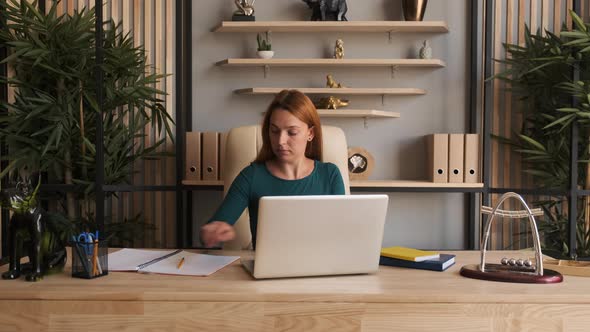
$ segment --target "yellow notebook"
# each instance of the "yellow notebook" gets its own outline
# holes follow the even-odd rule
[[[394,246],[395,247],[381,248],[381,256],[411,261],[419,262],[427,260],[435,259],[439,259],[439,253],[432,251],[425,251],[406,247]]]

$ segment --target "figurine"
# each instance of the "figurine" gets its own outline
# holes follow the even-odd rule
[[[348,21],[345,15],[347,11],[347,7],[346,0],[302,0],[307,4],[312,11],[311,21]]]
[[[332,96],[326,98],[322,98],[314,105],[319,109],[333,109],[335,110],[341,107],[345,107],[349,105],[349,101],[347,100],[340,99],[336,97]]]
[[[66,254],[65,245],[57,232],[49,224],[44,211],[40,207],[37,197],[40,181],[34,189],[29,178],[19,180],[15,189],[3,190],[3,205],[14,211],[8,223],[8,247],[9,269],[1,275],[3,279],[17,279],[22,273],[26,272],[26,281],[39,281],[47,273],[63,269],[66,262]],[[29,263],[21,269],[21,259],[28,254]]]
[[[420,49],[419,54],[420,59],[431,59],[432,57],[432,50],[428,44],[428,41],[426,40],[423,41],[423,45]]]
[[[253,7],[255,0],[234,0],[235,3],[238,9],[233,13],[232,20],[235,21],[255,21],[254,12],[254,7]]]
[[[344,51],[343,40],[341,39],[337,39],[335,44],[334,51],[334,58],[337,59],[343,59],[344,55]]]
[[[328,74],[327,77],[327,81],[326,86],[330,88],[344,88],[347,87],[342,84],[337,82],[333,79],[333,78],[331,74]]]

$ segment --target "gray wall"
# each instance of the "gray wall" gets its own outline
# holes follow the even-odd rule
[[[392,80],[390,68],[272,68],[269,77],[265,79],[262,68],[228,68],[214,66],[215,62],[226,58],[255,57],[256,47],[255,34],[233,33],[211,33],[212,28],[224,20],[230,20],[234,7],[232,0],[199,0],[193,2],[193,113],[192,129],[200,131],[226,131],[233,127],[258,123],[272,96],[240,96],[232,93],[233,89],[249,87],[324,87],[326,73],[332,73],[336,80],[350,87],[409,87],[426,89],[428,94],[420,96],[385,97],[383,106],[381,96],[351,96],[351,108],[380,109],[401,112],[401,119],[368,120],[368,128],[364,127],[362,119],[322,119],[324,124],[339,126],[345,131],[349,146],[362,146],[375,156],[376,166],[370,179],[398,179],[419,180],[427,177],[424,135],[437,132],[452,133],[466,133],[468,117],[469,25],[468,0],[429,1],[424,20],[445,20],[449,26],[450,32],[446,34],[423,34],[413,33],[395,34],[390,44],[387,33],[272,33],[273,49],[277,58],[301,57],[306,58],[330,57],[335,38],[343,38],[345,46],[345,58],[414,58],[424,38],[431,42],[434,58],[445,60],[447,67],[439,69],[401,69]],[[464,194],[391,193],[383,246],[404,245],[428,249],[459,249],[465,246],[466,203]],[[401,20],[401,1],[389,0],[348,0],[348,20]],[[259,0],[255,2],[256,20],[308,20],[310,13],[305,4],[298,0]],[[221,199],[221,192],[197,191],[194,195],[194,222],[198,227],[213,213]]]

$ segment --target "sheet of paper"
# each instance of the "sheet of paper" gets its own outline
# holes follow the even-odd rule
[[[154,250],[132,249],[126,248],[113,253],[108,254],[108,271],[137,271],[139,265],[173,252],[175,250]]]
[[[239,256],[223,256],[202,254],[198,254],[185,251],[184,251],[141,269],[139,272],[166,274],[178,275],[207,276],[230,264],[240,258]],[[178,264],[184,256],[184,262],[180,268],[178,268]]]

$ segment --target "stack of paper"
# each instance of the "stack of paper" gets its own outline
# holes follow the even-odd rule
[[[207,276],[230,264],[240,258],[239,256],[224,256],[200,254],[193,253],[181,250],[167,250],[161,251],[137,249],[123,249],[108,255],[109,271],[135,271],[143,273],[153,273],[179,275]],[[179,263],[184,258],[182,264]]]

